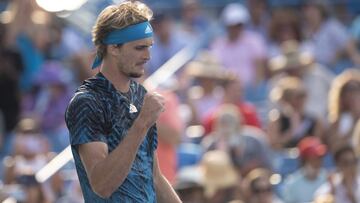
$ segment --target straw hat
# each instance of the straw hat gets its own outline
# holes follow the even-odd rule
[[[222,67],[220,63],[211,53],[207,51],[202,51],[195,59],[186,66],[186,71],[187,75],[197,78],[206,78],[222,80],[228,80],[232,79],[236,76],[230,72],[231,71],[226,70]]]
[[[186,166],[180,169],[178,173],[177,174],[176,181],[174,187],[176,191],[194,188],[203,188],[204,177],[203,170],[197,165],[193,165],[191,166]]]
[[[269,66],[271,71],[274,72],[282,71],[297,68],[301,68],[306,67],[310,65],[314,62],[314,58],[311,53],[301,51],[297,42],[293,40],[283,42],[281,46],[282,55],[277,56],[272,58],[269,62]]]
[[[239,178],[232,164],[228,154],[226,152],[219,150],[213,150],[205,153],[201,162],[200,165],[204,173],[204,177],[205,197],[211,198],[215,194],[218,189],[224,189],[229,187],[234,186],[239,182]]]

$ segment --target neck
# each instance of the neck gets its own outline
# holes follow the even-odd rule
[[[116,65],[116,63],[108,58],[104,58],[103,63],[101,67],[101,71],[104,76],[114,85],[115,89],[121,92],[125,92],[124,93],[129,91],[130,83],[130,78],[122,73]]]

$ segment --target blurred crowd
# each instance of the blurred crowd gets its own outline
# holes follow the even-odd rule
[[[358,162],[360,151],[360,3],[358,7],[359,13],[350,12],[348,1],[304,0],[295,5],[283,3],[274,5],[265,0],[234,1],[218,7],[206,7],[204,1],[182,0],[181,7],[173,9],[156,6],[152,23],[155,35],[151,59],[147,65],[146,76],[150,76],[160,70],[169,59],[176,59],[176,64],[185,64],[156,88],[166,99],[166,111],[162,113],[157,123],[159,139],[157,150],[160,168],[185,203],[360,203],[360,174]],[[100,71],[90,69],[95,52],[90,40],[91,32],[85,33],[62,17],[39,7],[35,0],[11,0],[6,2],[0,16],[0,92],[2,96],[0,102],[0,200],[11,199],[17,202],[36,203],[55,202],[78,203],[83,201],[73,162],[69,163],[45,181],[41,181],[34,175],[69,144],[68,132],[64,120],[64,111],[78,84]],[[189,62],[175,55],[189,47],[195,48],[195,54]]]

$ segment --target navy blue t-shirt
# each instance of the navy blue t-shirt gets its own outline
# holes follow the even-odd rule
[[[95,194],[90,185],[85,169],[78,152],[78,145],[87,143],[99,141],[107,144],[109,153],[111,153],[127,135],[129,129],[140,112],[144,96],[146,92],[145,88],[134,81],[131,81],[129,98],[118,92],[111,83],[111,82],[104,77],[102,73],[99,73],[95,76],[85,81],[78,89],[70,102],[66,112],[65,118],[70,134],[70,141],[73,155],[85,202],[130,202],[141,203],[145,202],[150,203],[156,202],[156,196],[153,184],[153,153],[157,146],[157,130],[155,125],[149,129],[145,138],[139,148],[130,171],[127,177],[114,193],[109,198],[104,199]],[[130,102],[137,108],[138,112],[130,112]]]

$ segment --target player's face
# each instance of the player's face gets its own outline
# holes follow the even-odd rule
[[[144,73],[145,72],[144,67],[146,63],[150,58],[150,49],[153,44],[153,39],[151,38],[145,38],[147,39],[143,39],[123,44],[123,45],[119,47],[119,54],[117,58],[117,64],[121,73],[127,76],[128,77],[137,78],[141,77]]]

